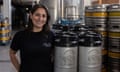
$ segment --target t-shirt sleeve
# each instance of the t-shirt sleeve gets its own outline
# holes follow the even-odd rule
[[[13,50],[17,51],[20,47],[20,41],[21,33],[19,32],[17,32],[14,36],[11,43],[10,48]]]

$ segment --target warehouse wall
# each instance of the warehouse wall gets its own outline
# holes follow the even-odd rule
[[[92,5],[99,4],[100,2],[101,1],[102,4],[111,4],[120,3],[120,0],[97,0],[93,0],[92,3]]]

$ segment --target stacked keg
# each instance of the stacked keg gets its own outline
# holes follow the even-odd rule
[[[90,26],[88,27],[93,27],[93,20],[92,22],[93,15],[92,17],[93,10],[93,6],[86,6],[85,9],[85,25]]]
[[[102,47],[101,43],[102,45],[102,40],[101,35],[92,31],[85,31],[87,32],[83,32],[79,34],[79,72],[101,72],[101,69],[102,65],[101,67],[102,61],[101,60],[102,56],[101,49],[102,51],[101,45]]]
[[[9,43],[10,39],[10,26],[7,21],[6,19],[0,22],[0,45],[5,45]]]
[[[120,72],[120,4],[111,4],[113,5],[109,5],[108,8],[108,22],[109,20],[108,25],[108,32],[109,42],[108,55],[108,59],[109,57],[108,62],[108,72]]]
[[[61,32],[57,31],[56,30],[55,41],[55,69],[54,67],[55,71],[56,72],[77,72],[77,61],[78,51],[77,38],[78,40],[76,33],[69,31],[69,26],[64,25],[62,26],[61,27]]]
[[[99,34],[95,32],[91,31],[89,27],[84,25],[76,24],[71,25],[67,24],[66,25],[64,24],[65,25],[59,24],[57,24],[52,27],[54,27],[53,30],[57,30],[53,32],[55,32],[55,58],[54,71],[57,72],[101,72],[101,68],[102,60],[101,62],[102,52],[101,54],[102,46],[101,48],[102,40],[102,36]],[[58,26],[60,27],[57,27]]]
[[[102,5],[96,5],[94,6],[93,17],[94,30],[100,33],[101,33],[103,39],[103,43],[102,56],[102,72],[106,72],[107,68],[107,47],[108,49],[107,44],[107,6],[109,5],[104,4]]]

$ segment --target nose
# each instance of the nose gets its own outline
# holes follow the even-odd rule
[[[39,18],[39,20],[43,20],[44,19],[43,16],[40,15]]]

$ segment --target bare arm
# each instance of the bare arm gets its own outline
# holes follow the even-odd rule
[[[10,49],[9,53],[10,57],[10,59],[12,63],[16,69],[18,72],[19,70],[20,65],[18,60],[16,56],[16,51],[15,51],[11,49]]]

